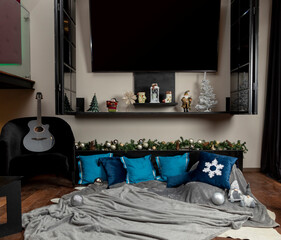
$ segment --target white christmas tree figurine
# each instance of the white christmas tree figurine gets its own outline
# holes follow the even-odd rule
[[[210,112],[211,110],[218,102],[216,99],[214,92],[213,94],[213,89],[210,84],[210,82],[207,78],[206,80],[206,71],[204,74],[204,78],[202,81],[198,104],[194,108],[198,111]]]

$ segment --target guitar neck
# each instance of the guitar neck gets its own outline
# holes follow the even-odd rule
[[[37,122],[38,126],[42,126],[41,110],[41,99],[37,99]]]

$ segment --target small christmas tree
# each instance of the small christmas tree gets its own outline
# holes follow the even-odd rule
[[[66,94],[65,93],[64,100],[64,111],[69,112],[73,111],[73,109],[72,109],[68,98]]]
[[[98,102],[96,96],[96,94],[94,94],[94,95],[91,102],[90,107],[87,111],[95,112],[99,112]]]
[[[213,89],[210,84],[210,82],[207,78],[206,80],[206,71],[204,74],[204,78],[202,81],[201,87],[201,91],[199,96],[199,100],[197,105],[195,107],[197,111],[204,110],[204,112],[210,112],[211,110],[218,102],[215,97],[215,94],[213,93]]]

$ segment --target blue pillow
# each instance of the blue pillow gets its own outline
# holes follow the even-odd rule
[[[104,180],[105,181],[107,180],[105,171],[104,170],[102,166],[98,166],[98,160],[103,157],[112,157],[113,153],[106,153],[106,154],[86,155],[81,155],[77,157],[79,160],[78,162],[79,178],[78,184],[87,184],[92,183],[94,182],[96,178],[100,178]]]
[[[210,184],[219,187],[223,189],[230,189],[230,187],[229,178],[231,173],[232,167],[237,160],[237,158],[228,156],[221,155],[205,152],[200,152],[200,156],[199,163],[196,169],[195,170],[190,172],[190,177],[189,181],[198,181]]]
[[[186,172],[189,161],[189,155],[190,154],[186,153],[182,155],[170,156],[158,156],[156,157],[156,161],[162,181],[167,181],[167,177],[180,175]]]
[[[147,155],[147,156],[140,158],[133,158],[121,157],[121,160],[123,164],[125,169],[127,170],[126,179],[126,183],[129,183],[127,184],[142,182],[156,179],[156,174],[151,162],[151,155]]]
[[[108,157],[104,158],[100,158],[99,161],[103,166],[106,173],[108,182],[108,186],[110,186],[114,184],[119,183],[126,181],[126,170],[123,165],[123,164],[120,159],[120,157]]]
[[[175,176],[171,176],[167,177],[167,188],[177,187],[181,185],[191,181],[191,175],[190,173],[192,172],[185,172],[180,175]]]

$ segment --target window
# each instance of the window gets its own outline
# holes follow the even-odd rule
[[[257,58],[258,36],[258,0],[232,0],[231,3],[231,99],[231,103],[230,108],[231,112],[236,113],[257,114],[257,64],[258,56]]]
[[[76,0],[55,0],[55,52],[56,64],[55,68],[56,74],[55,76],[56,80],[56,114],[66,114],[71,113],[76,111],[76,25],[75,20]]]

